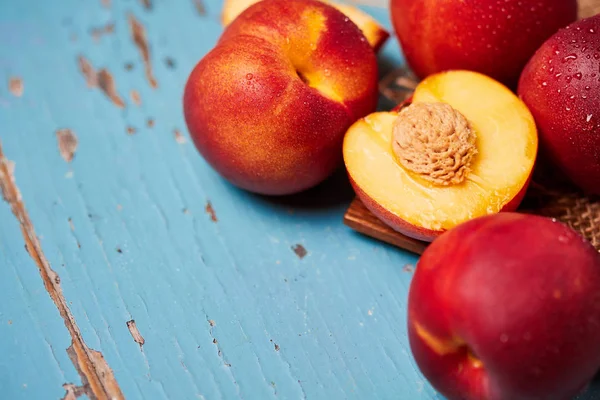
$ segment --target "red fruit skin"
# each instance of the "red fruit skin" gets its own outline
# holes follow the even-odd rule
[[[226,28],[215,47],[200,60],[189,75],[183,93],[183,108],[186,124],[196,148],[211,167],[232,184],[249,191],[265,195],[287,195],[303,191],[325,181],[342,162],[342,143],[345,132],[354,121],[374,111],[377,105],[378,93],[377,81],[378,71],[376,55],[358,27],[337,9],[322,2],[311,0],[264,0],[249,7]],[[320,87],[312,87],[303,80],[299,72],[320,76]],[[339,99],[328,97],[322,89],[334,89]],[[314,35],[312,43],[306,39]]]
[[[569,179],[583,190],[591,194],[600,194],[600,14],[577,22],[558,32],[545,42],[531,59],[524,69],[519,82],[518,94],[531,110],[539,130],[540,147],[554,164],[562,170]]]
[[[390,9],[392,23],[408,64],[418,77],[422,78],[437,72],[453,69],[467,69],[486,74],[512,88],[516,87],[519,76],[526,63],[542,43],[559,29],[577,20],[577,0],[391,0]]]
[[[565,225],[542,217],[520,213],[504,212],[471,220],[439,236],[423,253],[410,286],[408,302],[408,328],[411,350],[421,371],[434,387],[449,400],[567,400],[582,390],[600,368],[600,255],[590,244]],[[416,323],[440,341],[453,344],[447,354],[441,355],[417,332]],[[483,365],[478,366],[469,360],[468,349],[477,356]]]

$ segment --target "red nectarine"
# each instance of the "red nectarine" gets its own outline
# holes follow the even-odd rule
[[[592,246],[569,227],[544,217],[515,213],[500,213],[471,220],[441,235],[425,251],[419,261],[409,290],[408,309],[408,328],[411,350],[420,369],[433,386],[450,400],[567,400],[583,389],[600,367],[600,256]]]
[[[421,79],[434,73],[451,69],[465,69],[483,73],[512,87],[516,85],[520,73],[528,60],[542,43],[559,29],[574,21],[577,16],[577,0],[392,0],[390,8],[392,22],[408,64]]]
[[[340,165],[343,135],[353,122],[375,110],[378,97],[376,55],[359,28],[340,11],[322,2],[314,0],[263,0],[247,8],[228,25],[215,48],[205,55],[192,72],[186,84],[183,101],[186,123],[196,147],[212,167],[232,183],[247,190],[263,194],[280,195],[298,192],[320,183]]]
[[[531,111],[539,128],[541,149],[574,183],[589,193],[600,195],[600,14],[577,22],[558,32],[542,45],[526,66],[521,76],[518,92]]]

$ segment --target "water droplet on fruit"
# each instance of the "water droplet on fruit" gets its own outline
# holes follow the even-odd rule
[[[582,73],[578,72],[580,73],[576,73],[573,77],[579,80],[581,80],[583,76]]]
[[[590,86],[586,86],[585,89],[585,90],[589,90],[592,88]]]
[[[571,76],[567,76],[566,79],[567,83],[570,83],[572,79],[572,77]]]
[[[566,244],[570,242],[570,238],[566,236],[561,235],[558,237],[558,241],[561,243]]]
[[[570,98],[570,99],[574,99],[575,97],[575,95],[571,95]]]
[[[581,95],[582,99],[587,99],[587,95],[583,94],[582,93],[582,97]]]
[[[507,343],[509,338],[507,334],[501,334],[500,337],[500,341],[503,343]]]
[[[571,109],[571,108],[567,106],[566,109],[566,111],[570,111]]]
[[[593,116],[593,114],[588,114],[586,118],[586,122],[590,122]]]
[[[542,82],[542,86],[545,86],[543,87],[547,86],[547,82],[543,81],[545,82]]]
[[[589,32],[593,34],[595,34],[595,30],[592,28],[590,28]]]
[[[562,74],[562,73],[558,73],[554,76],[557,78],[558,78],[563,75]]]
[[[570,54],[565,57],[564,57],[562,61],[565,62],[572,61],[570,60],[575,60],[577,59],[577,55],[575,54]]]
[[[251,80],[253,79],[253,75],[252,73],[248,73],[247,75],[246,73],[246,78],[247,80]]]

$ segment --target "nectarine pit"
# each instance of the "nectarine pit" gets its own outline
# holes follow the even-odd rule
[[[466,117],[447,103],[439,102],[421,102],[412,104],[399,111],[398,116],[393,125],[392,146],[397,162],[407,170],[436,185],[445,186],[462,183],[469,173],[472,160],[477,153],[475,133]]]

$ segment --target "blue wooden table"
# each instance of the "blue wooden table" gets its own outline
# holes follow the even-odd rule
[[[192,145],[184,125],[181,102],[183,86],[191,68],[213,46],[221,31],[221,1],[177,0],[101,0],[77,1],[0,0],[0,184],[6,201],[0,201],[0,355],[0,399],[116,398],[143,399],[441,399],[417,371],[408,346],[405,324],[407,291],[417,257],[353,232],[342,224],[342,216],[354,195],[342,171],[316,189],[289,198],[264,198],[233,188],[209,168]],[[397,42],[391,37],[380,54],[382,75],[404,63]],[[391,30],[386,7],[361,6]],[[148,48],[132,40],[132,27],[147,38]],[[600,399],[600,389],[592,388],[582,399]]]

